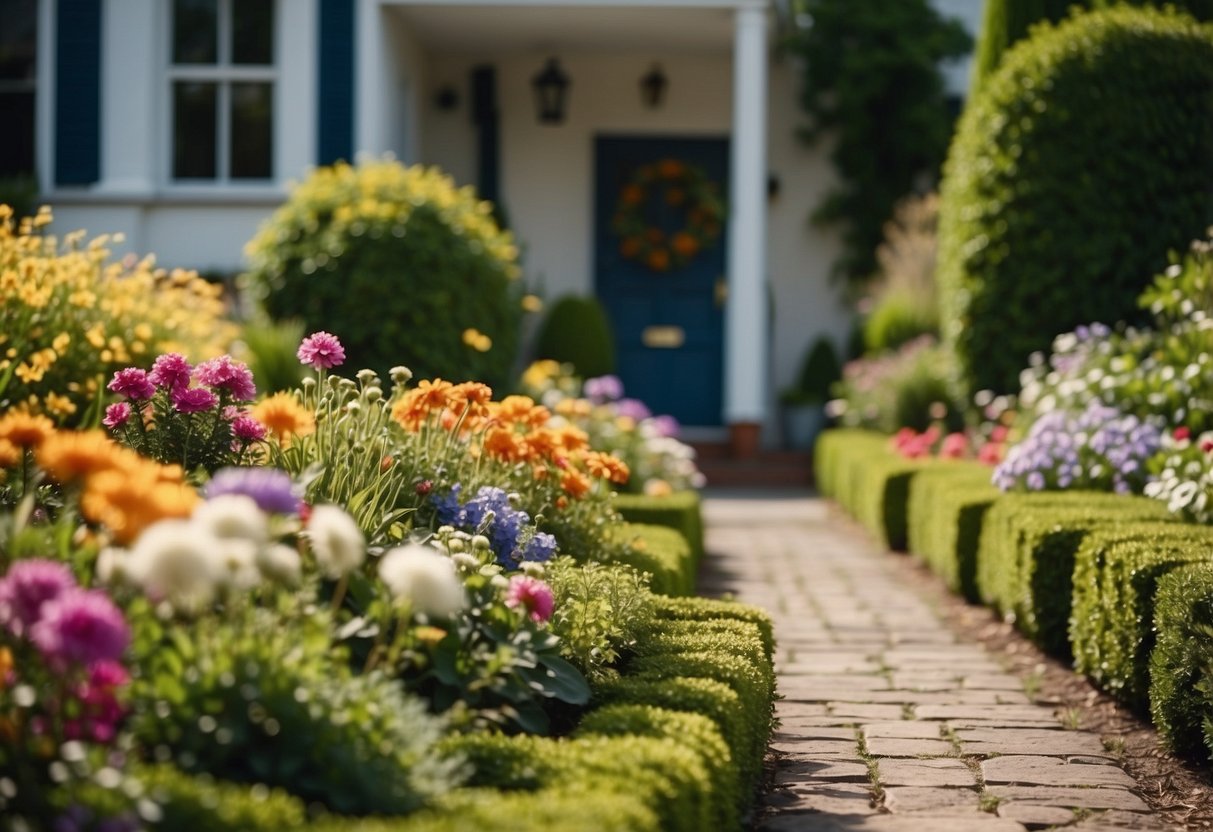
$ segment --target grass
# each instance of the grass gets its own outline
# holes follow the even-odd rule
[[[1079,730],[1081,727],[1083,712],[1081,708],[1071,707],[1067,707],[1060,717],[1063,727],[1069,730]]]

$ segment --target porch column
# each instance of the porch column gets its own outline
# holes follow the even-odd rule
[[[766,260],[766,142],[767,56],[765,4],[756,3],[736,10],[735,17],[733,68],[733,121],[732,125],[729,204],[728,298],[726,308],[725,353],[725,420],[729,424],[734,455],[749,456],[756,450],[760,430],[766,414],[768,321],[765,284]]]

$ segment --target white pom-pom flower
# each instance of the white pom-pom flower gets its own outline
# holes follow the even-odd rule
[[[339,578],[348,574],[362,564],[366,556],[366,545],[364,536],[352,517],[338,506],[321,505],[314,508],[307,524],[307,536],[313,553],[321,570],[330,578]]]
[[[420,544],[411,544],[389,550],[379,563],[379,574],[395,600],[409,602],[414,612],[423,613],[435,618],[448,618],[465,608],[467,601],[463,585],[451,560],[431,547]]]

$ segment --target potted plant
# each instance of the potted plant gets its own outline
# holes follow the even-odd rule
[[[798,449],[810,448],[825,422],[824,406],[830,395],[831,386],[840,378],[841,370],[837,352],[832,342],[824,336],[819,336],[810,346],[805,355],[796,384],[781,391],[780,400],[782,407],[784,436],[787,446]]]

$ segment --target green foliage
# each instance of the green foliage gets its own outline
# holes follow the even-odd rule
[[[1165,505],[1147,498],[1098,492],[1064,491],[1044,493],[1007,493],[997,499],[987,513],[982,530],[978,556],[977,587],[983,601],[1005,614],[1014,615],[1016,626],[1047,651],[1064,658],[1069,656],[1068,622],[1070,618],[1076,551],[1091,531],[1134,521],[1169,521]]]
[[[832,498],[845,505],[844,496],[850,494],[850,475],[854,458],[874,453],[877,448],[887,448],[889,440],[887,436],[867,429],[847,428],[839,428],[822,432],[816,443],[813,456],[815,484],[822,496]]]
[[[654,616],[654,599],[642,574],[625,565],[604,565],[592,561],[581,565],[562,557],[548,565],[544,575],[554,594],[554,613],[550,623],[551,630],[560,638],[562,655],[584,673],[591,684],[608,674],[623,652],[631,648],[640,632]]]
[[[939,464],[918,473],[911,481],[908,503],[907,542],[909,550],[922,558],[932,570],[943,579],[950,589],[961,594],[969,601],[978,601],[976,582],[977,553],[982,525],[986,512],[1001,492],[990,483],[992,468],[979,462],[954,461]]]
[[[12,175],[0,178],[0,205],[7,205],[12,208],[14,217],[19,220],[25,217],[34,215],[37,209],[37,202],[40,190],[36,176],[32,175]]]
[[[268,789],[262,785],[252,786],[220,781],[205,773],[195,775],[187,774],[169,765],[158,765],[137,770],[134,779],[142,784],[149,799],[156,802],[162,816],[149,828],[169,832],[184,832],[188,830],[213,830],[217,832],[274,832],[305,827],[306,815],[304,802],[281,789]]]
[[[258,390],[264,394],[297,388],[304,378],[305,369],[297,357],[296,350],[306,334],[303,322],[296,319],[273,321],[259,315],[256,320],[245,322],[237,348],[253,373]]]
[[[687,595],[692,593],[695,578],[694,559],[685,538],[678,530],[665,526],[625,522],[612,529],[610,537],[621,545],[612,550],[610,557],[616,561],[628,564],[648,574],[652,591],[664,595]]]
[[[655,614],[657,618],[675,622],[686,622],[692,625],[726,626],[728,622],[738,622],[755,626],[762,642],[767,662],[773,661],[774,647],[773,623],[769,613],[760,608],[735,601],[697,597],[655,599]]]
[[[549,359],[571,364],[581,378],[591,378],[615,372],[614,339],[607,313],[597,298],[568,295],[561,298],[552,305],[536,338],[535,355],[536,359]]]
[[[1207,105],[1213,86],[1213,32],[1176,12],[1120,8],[1074,17],[1055,27],[1043,27],[1006,54],[999,68],[965,110],[945,168],[940,223],[939,271],[945,338],[956,350],[965,397],[982,389],[1013,390],[1030,353],[1046,348],[1054,335],[1091,321],[1118,321],[1133,316],[1133,300],[1149,276],[1165,264],[1166,252],[1183,246],[1213,221],[1213,109]]]
[[[864,320],[863,327],[864,344],[867,351],[877,353],[896,349],[923,335],[937,336],[939,332],[938,310],[922,300],[921,296],[902,292],[891,292],[882,295],[876,302]]]
[[[222,619],[210,617],[189,624],[158,626],[149,614],[140,617],[147,631],[136,642],[141,676],[132,689],[132,729],[140,742],[188,772],[207,772],[231,781],[266,784],[344,814],[407,813],[454,785],[454,772],[435,758],[432,749],[444,726],[398,683],[379,674],[353,675],[344,650],[331,646],[328,616],[281,615],[269,609],[237,608]]]
[[[1175,569],[1158,580],[1155,602],[1154,628],[1157,635],[1156,645],[1150,656],[1150,706],[1153,722],[1170,748],[1181,756],[1207,762],[1213,749],[1209,741],[1206,727],[1213,718],[1213,602],[1213,566],[1208,560]]]
[[[1208,561],[1213,550],[1213,529],[1180,523],[1124,524],[1089,534],[1075,556],[1072,616],[1070,620],[1070,635],[1074,650],[1075,667],[1129,706],[1143,711],[1148,707],[1149,659],[1155,643],[1154,616],[1156,589],[1161,576],[1190,561]]]
[[[352,366],[372,368],[384,378],[393,365],[408,365],[418,377],[482,381],[493,386],[506,386],[514,361],[522,312],[517,291],[517,251],[509,233],[498,229],[489,203],[480,201],[469,187],[457,189],[449,178],[436,169],[379,161],[352,167],[345,164],[316,169],[262,227],[247,247],[250,265],[245,284],[273,319],[300,318],[309,331],[326,330],[340,337]]]
[[[942,421],[949,431],[963,428],[964,407],[951,389],[950,380],[954,374],[955,360],[950,350],[937,344],[929,337],[922,337],[902,345],[897,351],[859,359],[845,365],[842,380],[833,388],[837,398],[830,406],[830,412],[843,426],[868,428],[890,434],[905,426],[924,432],[931,424]]]
[[[831,190],[811,216],[817,224],[841,224],[844,249],[834,271],[854,283],[868,279],[876,268],[875,253],[896,201],[912,191],[923,175],[933,178],[945,154],[952,125],[939,66],[943,60],[965,54],[971,41],[959,22],[942,19],[927,0],[803,0],[802,7],[812,23],[788,39],[787,48],[803,60],[804,80],[801,103],[811,123],[801,134],[810,143],[827,136],[833,139],[831,158],[841,184]]]
[[[701,498],[696,491],[684,491],[664,496],[654,496],[627,494],[616,495],[614,506],[624,520],[638,524],[666,526],[680,532],[690,546],[693,557],[692,576],[696,573],[704,552],[704,536],[701,512]]]
[[[819,336],[810,345],[803,358],[796,385],[783,391],[780,398],[786,404],[812,404],[823,403],[830,397],[831,387],[840,379],[841,369],[837,351],[832,341],[824,336]]]

